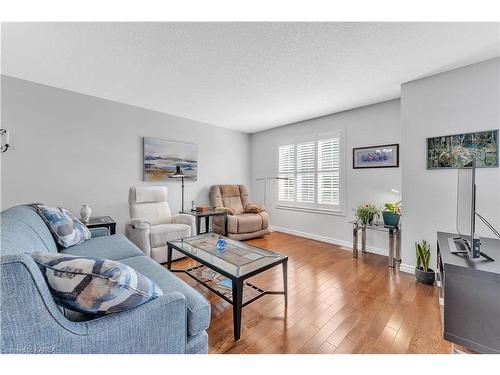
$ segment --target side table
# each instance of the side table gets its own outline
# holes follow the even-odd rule
[[[84,223],[87,227],[88,228],[93,228],[102,227],[107,228],[108,231],[110,235],[114,235],[116,232],[116,222],[109,216],[103,216],[101,217],[91,217],[88,222]]]
[[[224,216],[224,231],[223,235],[227,234],[227,215],[225,211],[217,210],[210,210],[205,212],[189,211],[184,211],[178,212],[182,214],[187,214],[195,216],[196,220],[196,225],[197,235],[201,235],[201,218],[205,218],[205,233],[209,233],[209,223],[210,217],[217,216]]]
[[[397,268],[401,262],[401,224],[395,227],[381,224],[379,225],[375,224],[363,226],[357,222],[352,222],[353,226],[353,258],[358,258],[358,231],[361,230],[361,249],[364,254],[366,251],[366,229],[380,231],[388,233],[389,249],[388,266],[392,268]]]

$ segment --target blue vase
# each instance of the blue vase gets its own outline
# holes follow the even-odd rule
[[[387,226],[391,226],[394,227],[398,226],[400,218],[400,215],[391,212],[385,211],[382,213],[383,215],[384,224]]]

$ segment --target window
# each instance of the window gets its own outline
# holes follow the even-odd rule
[[[306,139],[281,143],[279,147],[278,168],[279,173],[278,196],[279,206],[286,208],[301,208],[306,210],[331,211],[343,212],[343,173],[342,169],[343,157],[343,135],[340,131],[334,134],[320,136],[310,139]]]

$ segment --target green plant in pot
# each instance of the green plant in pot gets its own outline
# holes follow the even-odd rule
[[[401,201],[394,203],[385,203],[385,209],[382,214],[384,220],[384,224],[388,226],[392,226],[396,227],[399,223],[400,218],[401,214]]]
[[[416,254],[417,262],[417,266],[415,270],[416,279],[420,282],[429,285],[433,285],[435,278],[435,272],[429,268],[431,254],[430,251],[430,247],[429,243],[425,240],[420,243],[415,243]]]
[[[364,226],[365,226],[373,224],[373,221],[380,216],[380,211],[375,205],[371,204],[365,204],[358,207],[355,213],[355,215],[358,221]]]

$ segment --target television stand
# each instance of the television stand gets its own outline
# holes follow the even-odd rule
[[[500,284],[500,262],[480,261],[473,261],[467,256],[460,256],[452,255],[451,252],[456,249],[453,238],[457,237],[457,233],[449,233],[437,232],[437,284],[440,298],[443,338],[448,341],[465,347],[479,353],[493,353],[500,354],[500,326],[498,318],[500,314],[500,300],[499,296]],[[500,259],[500,239],[481,237],[482,250],[496,259]]]

